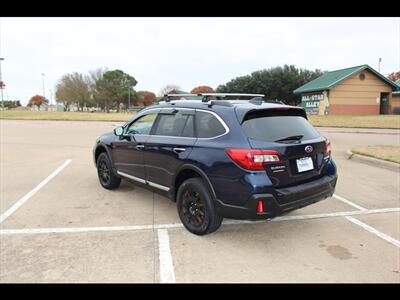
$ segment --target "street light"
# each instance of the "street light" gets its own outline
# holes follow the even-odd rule
[[[131,87],[129,84],[128,89],[128,112],[130,108],[130,91]]]
[[[131,85],[128,79],[125,76],[125,84],[128,89],[128,106],[127,111],[129,111],[130,107],[130,95]]]
[[[45,74],[43,73],[41,73],[42,79],[42,91],[43,97],[45,97],[45,93],[44,82],[44,78]]]
[[[50,103],[48,104],[52,105],[52,89],[50,89]]]
[[[378,68],[378,72],[380,72],[380,67],[382,59],[383,58],[379,58]]]
[[[5,59],[0,57],[0,77],[1,87],[0,85],[1,95],[2,107],[4,110],[4,106],[3,91],[3,87],[5,86],[2,80],[1,66],[1,62]]]

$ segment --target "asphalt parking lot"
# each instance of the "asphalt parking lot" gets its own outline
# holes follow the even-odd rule
[[[355,145],[384,144],[400,145],[400,130],[375,130],[319,128],[320,132],[331,140],[334,158],[338,168],[339,179],[334,197],[270,221],[253,223],[227,220],[216,233],[201,237],[191,234],[182,227],[173,202],[155,193],[125,182],[115,191],[104,190],[99,184],[92,157],[92,147],[97,136],[121,124],[114,122],[13,121],[0,119],[0,188],[0,282],[258,282],[400,282],[400,173],[346,159],[346,151]]]

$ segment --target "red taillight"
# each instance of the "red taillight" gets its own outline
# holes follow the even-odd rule
[[[325,142],[325,156],[330,156],[331,154],[331,142],[327,139]]]
[[[264,163],[273,163],[280,162],[281,160],[278,152],[274,150],[266,150],[244,149],[224,149],[230,158],[240,166],[245,169],[250,170],[264,170]]]
[[[263,202],[262,200],[258,200],[257,208],[257,212],[260,213],[264,212],[263,206]]]

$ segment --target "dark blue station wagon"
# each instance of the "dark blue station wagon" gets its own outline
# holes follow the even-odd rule
[[[311,126],[303,108],[266,101],[258,95],[246,94],[199,94],[203,100],[171,100],[177,95],[167,95],[165,100],[144,109],[124,125],[99,137],[95,144],[93,152],[100,183],[105,189],[116,189],[120,184],[122,178],[159,192],[176,202],[178,213],[183,225],[192,233],[201,235],[213,232],[219,228],[224,217],[228,218],[254,220],[269,219],[291,210],[303,207],[332,196],[336,185],[337,177],[336,167],[331,156],[330,142]],[[236,100],[244,97],[251,98],[250,100]],[[178,95],[183,98],[189,95]]]

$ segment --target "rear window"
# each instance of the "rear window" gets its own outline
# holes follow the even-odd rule
[[[303,116],[298,116],[288,115],[276,116],[261,116],[257,117],[253,115],[251,119],[247,119],[242,123],[242,127],[246,135],[250,138],[263,141],[272,142],[289,137],[303,135],[302,140],[307,140],[319,137],[320,135]]]

